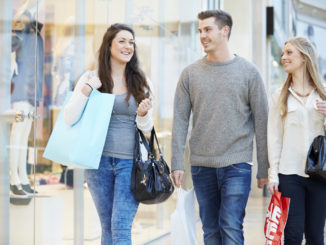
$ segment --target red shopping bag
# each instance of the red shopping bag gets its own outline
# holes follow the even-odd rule
[[[280,194],[282,193],[274,189],[274,193],[272,196],[267,212],[264,229],[265,235],[266,240],[265,245],[277,245],[281,244],[281,239],[283,231],[284,230],[287,219],[290,201],[290,198],[284,197]]]

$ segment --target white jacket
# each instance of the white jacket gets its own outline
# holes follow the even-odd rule
[[[282,120],[278,101],[281,91],[281,89],[276,90],[273,94],[271,100],[268,121],[268,156],[270,165],[269,176],[269,183],[275,182],[278,183],[278,173],[287,175],[294,174],[306,177],[308,176],[304,172],[307,154],[310,146],[314,138],[319,135],[324,135],[324,116],[315,110],[315,104],[317,99],[322,100],[316,90],[312,91],[305,104],[299,96],[290,88],[289,89],[290,93],[287,104],[288,110],[286,117]]]

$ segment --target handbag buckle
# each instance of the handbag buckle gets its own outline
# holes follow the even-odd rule
[[[146,185],[146,177],[145,174],[141,182],[140,183],[144,185]]]

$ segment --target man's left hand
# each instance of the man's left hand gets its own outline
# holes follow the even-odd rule
[[[263,188],[265,184],[269,183],[268,182],[268,178],[257,178],[257,184],[258,188]]]

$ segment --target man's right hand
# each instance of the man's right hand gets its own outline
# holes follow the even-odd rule
[[[183,181],[184,170],[174,170],[173,172],[172,170],[172,175],[173,181],[176,187],[180,187],[182,185]]]

